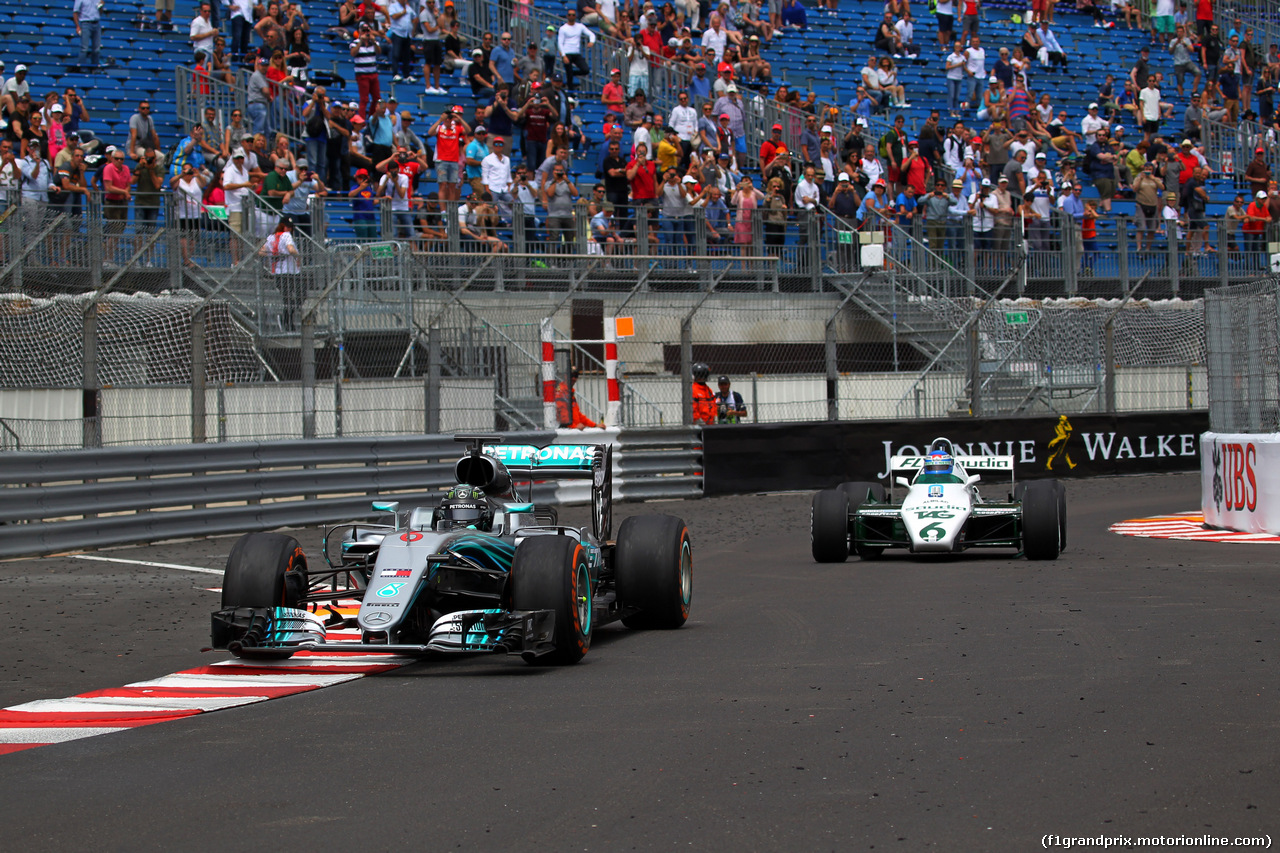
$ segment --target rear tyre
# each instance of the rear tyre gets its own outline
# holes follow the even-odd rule
[[[294,537],[276,533],[250,533],[242,536],[231,549],[224,574],[222,597],[222,608],[249,607],[300,607],[307,588],[307,562],[301,546]]]
[[[849,506],[851,511],[866,502],[869,493],[874,501],[881,503],[887,501],[887,493],[883,484],[876,482],[854,481],[844,483],[837,487],[847,495]]]
[[[812,499],[811,524],[811,547],[813,558],[820,563],[845,562],[849,553],[849,502],[845,492],[839,489],[828,489],[817,492]]]
[[[530,661],[535,664],[569,664],[578,662],[589,651],[593,628],[592,595],[590,576],[586,555],[580,541],[573,537],[560,535],[528,536],[517,548],[511,569],[512,605],[514,610],[553,610],[555,650]]]
[[[883,485],[875,482],[868,482],[857,481],[844,483],[838,487],[848,498],[848,513],[852,516],[860,506],[867,502],[869,494],[871,499],[878,503],[886,502],[887,494]],[[882,555],[884,548],[870,546],[858,543],[854,537],[852,551],[864,560],[876,559]]]
[[[1022,541],[1024,555],[1031,560],[1047,560],[1056,559],[1060,552],[1059,492],[1055,483],[1050,481],[1039,481],[1028,484],[1023,494],[1022,507]]]
[[[687,526],[681,518],[666,515],[631,516],[622,522],[616,542],[614,562],[618,602],[625,608],[639,608],[639,612],[623,618],[623,624],[630,628],[674,629],[683,625],[689,616],[692,593],[692,568],[691,545]]]
[[[1065,550],[1067,545],[1066,502],[1065,486],[1060,481],[1054,480],[1053,482],[1057,492],[1059,531],[1059,553]]]
[[[308,585],[306,557],[297,540],[290,536],[273,533],[250,533],[242,536],[231,549],[224,573],[222,597],[222,610],[244,607],[261,608],[288,607],[295,608],[302,606]],[[291,657],[293,649],[282,648],[262,652],[236,651],[236,656],[247,659],[279,659]]]

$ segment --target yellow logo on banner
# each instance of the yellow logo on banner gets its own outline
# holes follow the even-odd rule
[[[1066,415],[1061,415],[1054,428],[1055,436],[1048,444],[1049,456],[1046,463],[1046,470],[1052,470],[1055,461],[1064,460],[1069,470],[1077,466],[1070,458],[1067,447],[1069,439],[1073,432],[1073,427]]]

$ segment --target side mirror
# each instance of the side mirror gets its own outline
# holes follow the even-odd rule
[[[394,529],[399,529],[399,521],[398,510],[400,505],[398,501],[374,501],[372,504],[372,511],[377,512],[390,513],[393,517],[393,523]]]
[[[966,478],[965,485],[970,486],[975,484],[979,482],[981,478],[979,474],[971,474]]]
[[[910,484],[908,478],[900,476],[895,478],[895,484],[904,487],[909,487]]]

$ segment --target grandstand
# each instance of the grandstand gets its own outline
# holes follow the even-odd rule
[[[816,298],[858,318],[839,327],[839,346],[860,346],[856,369],[912,372],[905,386],[923,387],[914,372],[934,370],[962,376],[973,367],[960,345],[977,297],[1121,299],[1140,284],[1139,298],[1198,298],[1207,288],[1253,277],[1269,267],[1274,233],[1247,243],[1228,211],[1255,143],[1273,160],[1280,149],[1261,125],[1205,123],[1202,154],[1211,168],[1204,249],[1194,254],[1177,225],[1141,244],[1133,198],[1121,194],[1097,220],[1097,236],[1079,240],[1078,222],[1055,208],[1042,223],[1016,218],[1006,245],[965,221],[932,231],[921,219],[837,216],[829,197],[811,214],[789,203],[784,224],[771,229],[757,211],[742,242],[717,238],[715,223],[695,209],[686,240],[666,238],[662,216],[618,225],[633,242],[602,248],[589,211],[607,114],[599,95],[611,67],[627,68],[621,43],[603,38],[590,52],[573,113],[584,134],[566,167],[582,194],[569,227],[556,237],[541,205],[494,219],[485,245],[465,226],[473,190],[464,183],[462,202],[429,206],[409,231],[389,210],[378,214],[373,233],[357,232],[357,215],[346,197],[312,199],[308,232],[300,237],[307,294],[345,293],[316,312],[320,376],[340,375],[345,362],[359,378],[417,376],[430,358],[420,349],[431,320],[447,314],[458,329],[473,321],[446,307],[462,292],[494,294],[485,309],[500,328],[528,325],[535,312],[563,311],[573,292],[619,301],[635,289],[672,294],[665,311],[684,314],[708,291],[805,305]],[[220,227],[213,203],[193,235],[176,234],[174,200],[167,196],[157,229],[132,217],[120,241],[103,231],[96,198],[44,239],[31,239],[44,224],[9,213],[0,291],[43,297],[109,289],[121,292],[187,291],[221,301],[251,339],[263,379],[301,381],[307,360],[268,270],[250,260],[276,219],[267,200],[254,195],[239,238]],[[150,26],[151,5],[110,6],[103,24],[104,69],[76,69],[79,42],[68,7],[0,1],[7,74],[24,62],[33,98],[74,86],[92,114],[84,125],[106,144],[123,145],[138,101],[149,100],[162,144],[169,154],[207,104],[222,124],[244,103],[248,72],[237,68],[232,86],[193,79],[188,25],[196,6],[180,1],[171,33]],[[881,17],[883,4],[840,0],[834,15],[810,11],[805,31],[786,30],[760,50],[777,84],[814,96],[839,141],[856,125],[849,107]],[[1061,3],[1052,27],[1069,58],[1069,72],[1031,63],[1030,82],[1076,130],[1106,73],[1122,81],[1151,37],[1144,31],[1096,28],[1091,17]],[[915,139],[935,109],[949,127],[947,89],[933,16],[921,5],[914,21],[920,61],[898,60],[898,74],[910,105],[870,115],[864,140],[875,143],[899,113]],[[1052,345],[1022,360],[1030,335],[1001,336],[985,325],[984,371],[1019,376],[986,402],[987,411],[1026,412],[1067,405],[1046,391]],[[467,50],[486,32],[514,31],[518,48],[564,20],[556,11],[474,0],[459,10]],[[762,184],[757,151],[777,122],[789,149],[799,151],[805,113],[745,88],[742,174]],[[311,68],[338,101],[358,100],[346,34],[336,33],[333,12],[309,4]],[[479,102],[458,72],[445,72],[446,95],[426,94],[423,82],[397,83],[385,56],[378,68],[382,93],[413,114],[419,135],[450,105],[461,105],[469,122]],[[980,30],[990,70],[999,47],[1015,47],[1025,28],[1014,20],[1024,11],[996,3],[983,6]],[[1150,67],[1167,75],[1162,97],[1172,114],[1160,134],[1176,147],[1187,102],[1172,86],[1172,61],[1166,50],[1155,49]],[[668,114],[689,70],[662,62],[651,68],[653,110]],[[758,328],[716,333],[714,346],[779,347],[790,343],[784,323],[763,335]],[[1086,376],[1074,405],[1101,405],[1102,371],[1073,355],[1072,371]],[[945,390],[930,410],[972,414],[975,376],[969,372],[967,388]],[[634,359],[635,372],[660,373],[673,367],[660,348],[678,345],[678,330],[654,342],[660,354]],[[294,148],[302,154],[301,100],[291,95],[279,107]],[[511,393],[504,427],[515,425],[538,405]],[[899,415],[905,406],[898,390],[885,393],[884,415]],[[775,420],[796,409],[794,396],[779,392]],[[1178,311],[1177,339],[1203,334]],[[1196,364],[1194,356],[1149,365],[1136,355],[1132,367]],[[971,134],[988,126],[967,109],[962,118]],[[417,195],[436,190],[435,172],[423,173]],[[1132,143],[1142,131],[1126,114],[1122,122]],[[1056,176],[1062,158],[1050,148],[1047,167]],[[1097,201],[1097,189],[1086,177],[1082,198]],[[817,418],[830,410],[824,397],[813,404]],[[1101,325],[1088,334],[1100,354]],[[57,230],[82,237],[58,244]],[[532,347],[524,340],[484,346]],[[1195,395],[1173,393],[1180,407]],[[499,295],[519,292],[516,305]]]

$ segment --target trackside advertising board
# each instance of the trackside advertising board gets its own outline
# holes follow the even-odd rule
[[[1202,488],[1202,507],[1205,523],[1212,527],[1251,533],[1280,534],[1280,434],[1219,434],[1206,432],[1201,437],[1200,465]]]
[[[885,481],[894,456],[923,456],[934,437],[949,437],[961,457],[989,456],[1012,457],[1017,480],[1200,470],[1200,435],[1208,429],[1207,411],[1187,411],[1108,415],[1082,415],[1021,418],[953,419],[709,426],[703,429],[706,495],[789,489],[821,489],[851,480]]]

